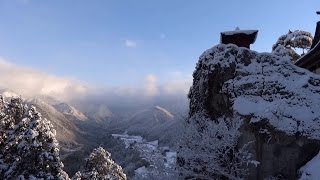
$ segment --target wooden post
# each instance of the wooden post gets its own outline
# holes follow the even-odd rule
[[[311,49],[320,41],[320,21],[317,22],[316,30],[314,35],[314,39],[312,44]],[[320,15],[320,11],[317,11],[316,14]]]

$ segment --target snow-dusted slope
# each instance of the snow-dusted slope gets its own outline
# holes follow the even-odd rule
[[[170,111],[160,106],[155,106],[145,109],[134,114],[126,120],[116,124],[116,126],[124,128],[130,134],[140,135],[150,140],[159,140],[162,144],[162,142],[166,143],[170,143],[174,142],[178,132],[179,132],[181,120],[176,118]]]
[[[54,107],[49,103],[52,102],[58,102],[58,101],[51,99],[48,103],[46,98],[40,97],[42,98],[34,98],[24,99],[27,103],[36,106],[37,110],[42,114],[42,116],[50,120],[57,132],[57,138],[59,142],[64,143],[75,143],[76,135],[77,132],[78,134],[78,129],[72,121],[71,121],[67,118],[60,112]],[[18,97],[19,95],[13,91],[6,89],[2,90],[0,90],[0,94],[5,98],[9,100],[10,98],[14,97]]]
[[[60,112],[66,115],[73,117],[78,120],[84,121],[88,119],[84,114],[72,106],[66,103],[58,103],[60,104],[55,104],[54,107]]]
[[[40,111],[41,114],[52,122],[57,132],[57,137],[58,141],[67,143],[70,142],[75,142],[76,136],[76,134],[78,130],[74,123],[63,115],[62,113],[58,111],[51,105],[44,101],[40,99],[36,98],[37,99],[32,99],[27,102],[36,106],[38,111]]]
[[[109,108],[105,104],[87,103],[77,103],[77,108],[89,119],[94,121],[98,123],[102,123],[107,121],[111,116],[112,118],[113,114]]]
[[[129,117],[129,121],[134,122],[141,125],[145,124],[146,127],[151,125],[160,124],[164,123],[168,121],[171,121],[174,117],[171,112],[170,112],[164,108],[159,106],[153,106],[155,107],[148,108],[136,113],[130,118]]]
[[[174,114],[173,116],[172,113],[167,110],[166,109],[159,106],[155,106],[155,110],[156,109],[165,114],[166,116],[172,118],[170,119],[174,118]]]

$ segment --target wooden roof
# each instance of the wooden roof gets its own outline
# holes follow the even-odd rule
[[[305,68],[311,71],[315,70],[315,68],[320,67],[320,21],[316,23],[318,24],[317,25],[314,37],[313,43],[309,52],[297,60],[295,64],[296,65],[300,67]]]
[[[253,44],[255,41],[257,36],[258,30],[234,30],[236,31],[231,31],[221,32],[221,38],[220,40],[222,44],[229,44],[229,43],[237,45],[240,47],[245,47],[250,48],[250,44]]]

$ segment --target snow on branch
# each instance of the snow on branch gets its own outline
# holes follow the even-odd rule
[[[207,118],[201,113],[197,113],[190,118],[190,122],[187,126],[181,143],[177,161],[180,169],[184,177],[190,177],[197,178],[206,177],[217,178],[240,179],[244,177],[248,174],[248,167],[251,163],[256,166],[260,163],[254,160],[253,159],[252,155],[248,150],[251,142],[241,147],[238,147],[238,140],[240,136],[240,132],[239,129],[241,125],[241,120],[232,119],[218,119],[217,122],[211,120]],[[200,127],[191,122],[203,122],[204,124]]]
[[[308,49],[312,46],[313,36],[309,32],[298,30],[294,31],[289,31],[288,34],[280,36],[277,41],[272,47],[272,52],[277,55],[280,56],[284,57],[286,56],[291,57],[294,61],[298,59],[301,55],[296,52],[295,49],[298,48],[303,50],[302,56],[304,54],[304,50]]]

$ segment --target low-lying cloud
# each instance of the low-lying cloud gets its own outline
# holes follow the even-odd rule
[[[25,97],[44,96],[49,96],[59,100],[68,102],[78,99],[86,99],[93,97],[100,99],[107,100],[117,101],[117,98],[123,100],[136,102],[136,98],[140,101],[149,101],[156,98],[172,96],[181,96],[186,97],[186,95],[192,82],[191,76],[182,77],[181,75],[169,75],[168,81],[160,82],[161,77],[151,74],[146,75],[139,85],[131,86],[109,87],[102,87],[90,85],[71,78],[54,76],[31,68],[19,66],[11,63],[3,58],[0,58],[0,89],[9,89]]]
[[[23,96],[30,97],[41,95],[54,97],[60,100],[68,100],[73,97],[79,96],[83,96],[89,93],[90,89],[89,86],[84,85],[84,84],[70,78],[64,78],[55,76],[29,68],[23,67],[13,64],[6,60],[0,57],[0,87],[4,89],[8,89],[13,91]]]
[[[158,94],[159,92],[158,93],[157,77],[155,75],[151,74],[150,74],[145,77],[145,83],[144,81],[145,87],[145,91],[147,96],[154,96]]]
[[[183,76],[170,73],[169,74],[166,81],[161,81],[159,80],[163,77],[159,77],[154,74],[150,74],[146,75],[141,83],[133,87],[124,86],[120,87],[108,88],[103,92],[109,92],[107,93],[118,95],[116,96],[130,97],[134,97],[132,96],[143,98],[152,98],[164,96],[178,96],[176,95],[185,96],[189,91],[189,89],[192,83],[192,79],[191,76]]]

